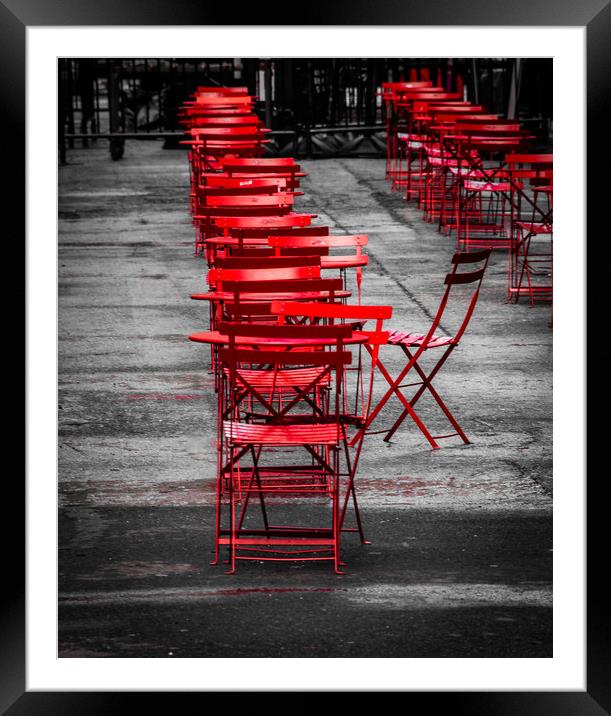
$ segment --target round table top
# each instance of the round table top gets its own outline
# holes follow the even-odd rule
[[[273,347],[284,347],[288,348],[295,347],[324,346],[337,345],[337,341],[333,339],[316,338],[308,339],[294,339],[283,337],[274,338],[264,337],[244,337],[236,336],[236,345],[244,346]],[[224,346],[229,344],[229,337],[217,331],[205,331],[192,334],[188,337],[191,341],[203,344]],[[343,341],[344,345],[364,344],[369,340],[369,336],[366,332],[354,331],[351,337],[347,338]]]

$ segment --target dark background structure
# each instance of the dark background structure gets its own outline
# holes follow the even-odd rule
[[[383,82],[431,79],[450,91],[463,92],[466,98],[502,116],[518,119],[535,137],[540,148],[550,147],[552,138],[552,58],[124,58],[60,58],[58,67],[60,110],[59,124],[61,161],[66,162],[66,150],[100,139],[109,139],[113,158],[121,158],[124,139],[164,139],[167,146],[176,146],[182,132],[177,120],[178,107],[200,85],[247,86],[250,93],[258,97],[256,110],[272,132],[268,153],[296,157],[336,156],[381,156],[385,151],[385,106],[378,94]]]

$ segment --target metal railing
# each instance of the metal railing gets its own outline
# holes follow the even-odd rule
[[[59,93],[59,160],[65,163],[68,150],[78,146],[86,147],[100,139],[108,140],[112,158],[122,157],[125,139],[164,139],[167,146],[176,146],[183,134],[176,118],[179,106],[200,85],[246,85],[258,99],[255,110],[272,130],[269,152],[299,156],[377,155],[384,152],[384,105],[377,93],[383,81],[431,79],[450,89],[464,87],[465,95],[499,113],[506,113],[513,85],[515,109],[521,119],[530,119],[540,134],[541,143],[545,144],[551,133],[551,60],[521,60],[519,79],[521,86],[516,86],[515,59],[382,58],[60,58],[58,67]]]

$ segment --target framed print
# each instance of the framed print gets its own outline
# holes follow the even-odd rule
[[[496,613],[496,629],[473,621],[472,629],[485,629],[486,638],[497,638],[500,632],[510,634],[515,625],[514,602],[526,594],[534,608],[523,652],[447,651],[431,649],[430,653],[381,653],[365,654],[355,650],[347,660],[332,650],[296,659],[294,652],[245,650],[232,658],[229,635],[227,651],[217,651],[209,658],[194,658],[192,653],[183,655],[174,640],[153,645],[142,639],[142,654],[129,646],[142,638],[133,624],[158,620],[161,627],[174,619],[173,609],[186,621],[174,632],[187,634],[199,617],[197,610],[190,612],[194,599],[214,601],[216,595],[232,591],[231,578],[218,573],[211,593],[190,576],[195,547],[177,542],[181,557],[171,553],[171,544],[156,543],[154,534],[175,534],[164,523],[164,490],[182,489],[191,532],[197,535],[199,514],[186,485],[156,482],[154,472],[131,476],[138,492],[132,506],[145,505],[148,511],[124,509],[131,498],[115,485],[117,476],[135,469],[146,471],[152,463],[116,459],[117,454],[130,449],[129,444],[107,430],[100,415],[105,410],[103,393],[97,394],[95,384],[82,389],[92,391],[87,404],[79,405],[80,416],[70,423],[75,431],[92,429],[91,435],[113,458],[108,464],[109,477],[102,487],[107,505],[114,509],[103,528],[109,546],[107,556],[98,551],[95,566],[86,566],[90,556],[85,548],[79,553],[78,544],[86,545],[100,526],[95,504],[79,491],[89,478],[88,458],[80,443],[65,445],[82,475],[70,486],[63,484],[76,511],[64,510],[60,527],[51,495],[57,500],[57,485],[51,485],[56,463],[66,459],[59,454],[55,424],[58,410],[75,411],[69,400],[58,406],[56,380],[50,384],[49,376],[57,375],[59,359],[67,360],[58,343],[55,306],[59,275],[70,275],[70,266],[62,265],[62,256],[51,242],[57,225],[49,226],[53,214],[66,222],[77,221],[81,212],[99,228],[105,218],[97,215],[89,200],[93,198],[136,214],[139,198],[148,193],[171,217],[158,232],[157,242],[173,233],[172,222],[186,224],[170,204],[176,176],[188,184],[189,173],[186,158],[176,147],[178,128],[161,127],[159,117],[170,106],[177,109],[186,97],[174,98],[165,90],[147,105],[137,103],[139,94],[147,92],[146,80],[163,70],[162,58],[199,58],[197,46],[206,45],[208,57],[234,58],[226,63],[234,84],[246,75],[245,64],[240,58],[259,57],[266,52],[279,58],[316,57],[317,51],[306,52],[302,49],[320,42],[322,57],[356,57],[359,52],[366,58],[399,57],[401,43],[410,45],[409,56],[453,58],[494,57],[496,47],[500,57],[554,58],[554,148],[564,160],[568,155],[575,180],[569,193],[571,182],[558,181],[557,207],[565,222],[563,231],[581,237],[580,217],[585,216],[581,158],[585,145],[584,117],[587,90],[588,183],[587,208],[589,235],[593,218],[600,210],[605,183],[594,176],[599,163],[603,161],[609,104],[609,50],[611,11],[604,1],[562,7],[542,1],[497,7],[484,2],[452,4],[410,3],[409,8],[362,4],[348,8],[336,4],[318,12],[312,7],[304,8],[298,24],[284,26],[267,20],[273,15],[271,8],[265,12],[265,24],[253,8],[246,9],[239,23],[227,23],[230,13],[191,2],[161,3],[145,9],[138,3],[40,3],[12,0],[0,0],[3,107],[5,149],[11,156],[7,163],[6,206],[17,220],[26,215],[27,300],[26,305],[26,456],[26,504],[25,523],[16,525],[14,520],[4,522],[4,537],[14,563],[5,587],[1,644],[1,676],[0,703],[7,714],[107,712],[126,711],[137,697],[173,699],[173,695],[146,692],[232,691],[249,710],[256,691],[304,692],[303,703],[306,707],[318,692],[339,691],[407,692],[409,706],[415,699],[434,699],[440,706],[460,713],[505,714],[520,712],[539,714],[601,714],[611,712],[611,689],[607,675],[610,651],[605,603],[602,586],[604,557],[599,545],[604,545],[602,479],[589,482],[587,493],[587,621],[587,638],[585,646],[578,639],[584,631],[578,612],[584,606],[585,576],[578,569],[586,564],[582,549],[586,536],[577,529],[586,523],[578,508],[585,502],[585,325],[585,275],[579,275],[573,285],[565,280],[556,283],[554,322],[554,363],[560,355],[558,373],[554,372],[554,465],[563,465],[554,490],[554,551],[544,542],[551,533],[550,507],[544,527],[533,528],[532,539],[545,535],[539,550],[549,553],[543,556],[524,546],[523,575],[516,590],[503,590],[507,585],[496,585],[502,593],[502,609]],[[185,415],[196,416],[198,391],[213,390],[213,384],[195,389],[186,384],[167,389],[153,371],[146,387],[114,373],[111,355],[123,355],[122,349],[107,345],[92,329],[94,348],[108,385],[121,384],[125,394],[119,407],[113,407],[125,431],[138,439],[136,420],[158,420],[158,414],[148,401],[157,400],[172,419],[185,420]],[[156,348],[147,347],[146,336],[160,332],[167,348],[166,372],[170,374],[183,329],[169,328],[164,315],[164,295],[168,280],[165,263],[153,268],[137,264],[150,243],[150,223],[145,214],[140,215],[141,230],[132,241],[126,263],[149,284],[151,324],[142,324],[142,335],[122,336],[121,341],[145,339],[138,354],[141,364],[133,364],[133,373],[148,365]],[[78,58],[103,58],[107,61],[108,105],[97,98],[86,129],[84,105],[88,100],[82,91],[77,102],[80,113],[66,140],[63,123],[56,124],[62,67],[72,73]],[[103,327],[109,311],[117,310],[112,293],[134,299],[121,305],[121,311],[130,313],[138,304],[136,289],[125,289],[126,276],[104,274],[102,254],[112,250],[94,230],[88,241],[98,257],[84,270],[91,281],[91,319]],[[141,188],[131,186],[120,168],[133,149],[129,139],[144,127],[153,128],[168,150]],[[96,646],[98,637],[84,621],[82,627],[88,638],[58,643],[57,594],[45,594],[51,588],[64,593],[63,609],[77,609],[91,599],[90,612],[99,616],[100,629],[108,628],[108,642],[117,645],[106,653]],[[382,152],[384,138],[377,133],[328,139],[327,135],[312,133],[309,125],[302,142],[295,133],[293,156],[313,143],[320,153],[339,144],[346,153],[354,144]],[[251,69],[260,102],[267,95],[282,89],[296,101],[298,72],[290,76],[277,72],[271,80],[264,63]],[[84,560],[77,580],[63,573],[45,552],[59,535],[71,534],[71,557]],[[148,58],[137,82],[126,70],[123,80],[132,89],[119,100],[112,98],[112,73],[118,58]],[[296,584],[290,595],[291,609],[316,592],[316,605],[324,611],[327,588],[306,583],[301,569],[294,569]],[[142,589],[136,594],[128,579],[169,575],[186,575],[159,593]],[[490,584],[481,584],[473,578],[469,584],[457,581],[452,599],[488,599]],[[103,184],[95,184],[88,179],[88,156],[79,144],[87,131],[97,143],[95,151]],[[563,247],[558,256],[558,276],[566,277],[572,264],[576,273],[585,262],[581,246],[576,244],[574,256]],[[159,453],[171,469],[171,446],[176,430],[164,422],[157,434]],[[63,193],[72,203],[56,204],[58,164],[65,161],[71,170],[70,185]],[[10,514],[21,515],[23,485],[13,478],[6,485]],[[384,606],[384,602],[372,586],[358,583],[358,577],[344,591],[359,595],[359,599]],[[551,565],[553,552],[553,623],[550,615],[551,591],[542,576],[540,583],[530,560]],[[483,536],[490,544],[495,540],[493,530],[486,534],[486,521],[472,520],[465,529],[470,530],[465,547]],[[359,223],[333,218],[333,206],[324,204],[320,212],[342,233],[357,233]],[[402,538],[405,550],[412,550],[420,528],[433,544],[435,536],[425,520]],[[283,581],[262,590],[255,576],[244,583],[252,593],[265,591],[265,599],[286,587]],[[466,621],[454,628],[450,620],[443,624],[444,640],[463,640]],[[365,185],[366,179],[354,176],[342,165],[345,194]],[[204,464],[210,462],[215,445],[184,452]],[[117,140],[112,110],[119,102],[123,108],[123,138]],[[445,599],[449,592],[441,577],[427,599]],[[497,528],[515,531],[516,543],[528,535],[519,533],[524,524],[518,520]],[[75,283],[60,287],[60,298],[68,306]],[[134,557],[129,550],[129,539],[142,540],[141,557]],[[83,366],[75,362],[74,381],[89,381]],[[401,624],[406,633],[420,627],[417,615]],[[80,333],[67,331],[68,340],[73,342],[75,357],[79,350]],[[28,534],[24,552],[14,546],[20,534]],[[69,78],[76,83],[87,68],[84,62]],[[113,217],[117,233],[125,230],[120,212]],[[393,629],[392,617],[375,623],[377,628]],[[280,146],[286,138],[281,127],[271,138]],[[490,65],[489,78],[491,88],[501,72]],[[136,165],[130,171],[143,177],[149,164]],[[158,176],[165,189],[157,193],[150,186]],[[322,87],[324,71],[316,69],[316,88]],[[292,677],[296,665],[303,669],[304,677],[300,680]],[[375,31],[379,33],[377,48],[366,33]],[[96,291],[104,292],[108,299],[96,305]],[[211,638],[222,641],[223,626]],[[68,549],[59,538],[53,549]],[[121,633],[121,613],[125,615],[125,635]],[[122,526],[113,537],[110,523]],[[350,92],[345,92],[346,107],[351,107]],[[343,604],[350,604],[351,595],[342,595]],[[57,649],[52,660],[49,646],[52,642]],[[377,184],[369,183],[368,191],[377,192]],[[478,30],[488,31],[488,44]],[[234,590],[241,599],[245,586]],[[547,636],[553,626],[553,647]],[[556,421],[563,426],[563,432],[556,432]],[[150,545],[141,537],[150,532]],[[88,511],[83,522],[78,510]],[[283,694],[283,701],[290,702],[290,694]],[[493,476],[488,484],[500,485]],[[53,511],[48,523],[43,515]],[[450,660],[455,673],[448,673]],[[321,173],[321,187],[327,186]],[[50,238],[40,242],[43,233]],[[111,150],[103,155],[102,146]],[[570,526],[571,513],[576,524]],[[272,668],[277,680],[268,673]],[[425,48],[430,40],[430,54]],[[520,444],[516,449],[530,449]],[[440,74],[446,66],[439,64]],[[410,291],[400,286],[395,290]],[[378,266],[380,278],[384,271]]]

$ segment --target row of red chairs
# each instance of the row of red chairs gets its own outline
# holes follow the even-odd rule
[[[390,330],[383,323],[392,317],[392,306],[361,304],[362,271],[367,264],[367,235],[331,235],[328,228],[310,224],[315,215],[293,212],[299,181],[305,174],[293,160],[236,155],[236,144],[229,134],[213,146],[196,132],[204,105],[206,119],[213,119],[213,105],[224,111],[227,99],[243,101],[241,106],[252,108],[252,98],[235,88],[225,94],[218,88],[201,88],[183,110],[184,127],[190,132],[191,204],[196,231],[196,253],[206,260],[207,290],[191,295],[210,304],[210,328],[190,335],[192,341],[210,346],[217,402],[217,463],[214,561],[218,565],[223,550],[228,549],[229,573],[234,572],[238,561],[330,561],[338,574],[344,565],[340,547],[346,533],[357,533],[362,543],[366,543],[355,478],[366,435],[374,433],[371,426],[391,398],[399,400],[400,413],[384,437],[388,441],[409,415],[433,449],[441,438],[456,436],[466,443],[470,442],[432,382],[460,341],[474,311],[490,251],[456,252],[433,323],[424,333]],[[448,435],[433,435],[416,409],[417,402],[427,393],[453,428]],[[393,377],[380,348],[397,345],[406,358],[399,376]],[[406,398],[405,378],[415,373],[415,395]],[[453,317],[458,318],[457,329],[451,336],[439,332]],[[382,375],[388,387],[381,394],[374,392],[374,377]],[[353,288],[346,271],[354,269],[358,303],[350,303]],[[431,368],[423,359],[430,350],[438,356]],[[449,308],[462,291],[464,301]]]
[[[517,121],[504,119],[483,107],[464,100],[463,95],[426,82],[384,83],[382,90],[387,120],[387,155],[386,174],[392,189],[404,191],[407,201],[414,202],[423,212],[425,221],[436,223],[440,232],[455,237],[457,250],[466,250],[486,248],[508,250],[507,284],[507,301],[518,301],[521,296],[527,296],[532,307],[536,300],[551,300],[553,291],[553,205],[553,155],[527,152],[533,138]]]

